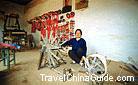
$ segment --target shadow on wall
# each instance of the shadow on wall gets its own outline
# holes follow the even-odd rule
[[[2,38],[3,36],[2,30],[3,32],[3,28],[4,27],[0,26],[0,42],[4,41],[3,40]]]

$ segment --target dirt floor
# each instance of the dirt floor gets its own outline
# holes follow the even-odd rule
[[[94,83],[90,81],[64,81],[66,82],[60,81],[42,81],[42,76],[39,74],[44,74],[48,76],[60,76],[60,74],[59,74],[52,69],[51,69],[47,67],[41,68],[43,69],[38,70],[38,64],[40,56],[40,50],[36,49],[32,50],[28,50],[23,52],[16,52],[16,65],[12,65],[11,69],[8,71],[5,65],[4,67],[2,62],[0,62],[0,85],[48,85],[46,84],[51,85],[70,85],[93,85]],[[126,67],[125,66],[121,66],[124,64],[120,62],[116,62],[114,61],[108,60],[107,64],[108,66],[108,75],[113,76],[115,79],[118,76],[138,76],[138,74],[136,74]],[[74,73],[74,75],[85,75],[85,73],[79,71],[83,69],[77,64],[70,64],[71,60],[69,57],[65,57],[66,61],[67,59],[67,64],[64,64],[57,68],[56,69],[56,70],[60,70],[62,74],[64,68],[72,68]],[[134,85],[138,84],[137,82],[124,82],[112,81],[108,82],[104,81],[103,84],[104,85]],[[122,71],[121,69],[122,67]]]

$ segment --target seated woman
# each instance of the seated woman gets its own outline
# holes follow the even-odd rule
[[[82,37],[81,39],[82,33],[81,29],[77,29],[75,32],[75,38],[73,38],[61,45],[61,47],[70,46],[72,47],[72,51],[71,49],[68,54],[69,54],[70,58],[76,62],[73,63],[77,63],[80,64],[80,63],[82,56],[83,56],[87,57],[86,56],[87,49],[86,42]]]

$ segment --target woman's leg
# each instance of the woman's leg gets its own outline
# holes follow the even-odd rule
[[[79,64],[80,60],[80,58],[78,57],[76,52],[71,50],[69,52],[69,57],[77,63]]]
[[[80,47],[77,51],[77,55],[79,59],[80,60],[81,60],[82,56],[83,49],[81,48]],[[79,61],[79,62],[80,62],[81,61]]]

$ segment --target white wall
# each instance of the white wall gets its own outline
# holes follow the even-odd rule
[[[75,29],[79,28],[83,30],[83,36],[87,42],[88,50],[88,54],[99,52],[99,53],[107,56],[112,59],[117,60],[122,60],[127,61],[127,56],[132,56],[138,63],[138,44],[137,46],[138,40],[138,1],[136,0],[89,0],[89,6],[87,9],[83,10],[77,10],[76,13],[75,18],[76,18],[75,22],[76,26]],[[0,9],[4,9],[6,11],[11,12],[15,12],[19,13],[22,18],[22,13],[26,23],[21,24],[25,27],[23,28],[27,30],[28,33],[31,29],[31,25],[26,22],[29,19],[33,18],[33,17],[41,15],[52,10],[57,10],[62,8],[63,6],[63,0],[58,0],[55,4],[55,0],[34,0],[34,2],[28,4],[25,8],[25,11],[23,10],[24,8],[23,6],[16,5],[12,3],[9,4],[5,4],[9,2],[5,2],[7,1],[1,2]],[[34,34],[37,43],[40,39],[39,32],[38,32]]]
[[[88,48],[88,54],[94,53],[97,52],[104,55],[109,56],[107,57],[116,60],[122,60],[127,62],[127,57],[129,56],[133,57],[138,63],[138,1],[136,0],[89,0],[89,6],[87,9],[81,10],[77,10],[76,13],[76,21],[75,19],[76,24],[76,28],[78,28],[82,29],[83,33],[83,38],[86,40]]]

